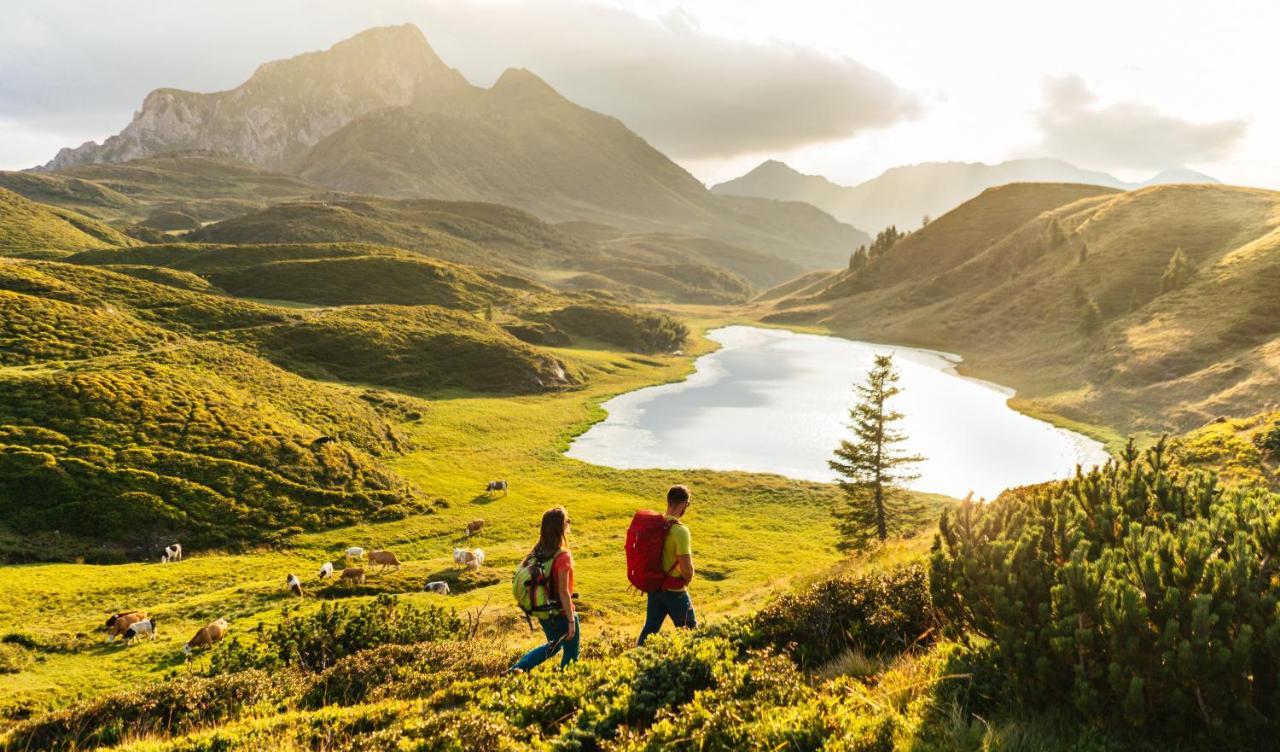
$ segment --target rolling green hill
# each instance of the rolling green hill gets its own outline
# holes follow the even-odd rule
[[[386,247],[357,243],[343,244],[246,245],[242,246],[183,244],[140,246],[120,252],[102,251],[78,254],[64,259],[69,262],[113,269],[162,269],[177,276],[163,281],[189,286],[191,276],[236,296],[329,305],[384,303],[403,305],[429,304],[475,310],[491,303],[511,303],[527,293],[549,292],[524,279],[479,267],[465,267]]]
[[[501,328],[471,315],[434,306],[350,306],[335,310],[305,312],[285,324],[249,329],[232,335],[238,341],[254,345],[269,359],[315,378],[326,378],[420,391],[452,387],[515,393],[534,393],[574,385],[579,380],[567,373],[565,363],[520,341]]]
[[[0,187],[0,256],[42,256],[55,257],[80,250],[136,244],[134,240],[99,222],[71,211],[31,201],[11,191]]]
[[[4,529],[25,537],[0,547],[5,559],[150,556],[163,540],[177,535],[199,547],[232,546],[273,539],[287,531],[348,524],[367,515],[395,516],[424,507],[414,492],[376,457],[394,454],[405,445],[385,415],[353,391],[309,383],[239,349],[192,338],[183,317],[215,307],[188,308],[171,317],[155,313],[177,303],[163,294],[170,289],[103,272],[57,276],[75,266],[14,262],[0,269],[0,322],[4,346],[0,366],[0,514]],[[311,442],[324,434],[338,438],[340,443],[317,447]],[[231,301],[232,313],[221,322],[244,323]],[[92,285],[98,276],[115,283]]]
[[[288,175],[269,172],[233,157],[211,152],[181,151],[144,157],[128,161],[75,164],[59,172],[0,172],[0,185],[35,201],[67,208],[120,225],[139,225],[164,231],[192,230],[204,224],[261,209],[274,203],[305,198],[325,190]]]
[[[1186,430],[1218,416],[1252,414],[1273,404],[1280,385],[1280,297],[1273,293],[1280,281],[1280,193],[1213,185],[1161,185],[1121,194],[1076,186],[1023,184],[992,189],[910,236],[859,271],[843,271],[771,305],[770,320],[817,323],[846,334],[957,351],[966,355],[968,371],[1014,386],[1040,410],[1123,430]]]
[[[581,223],[552,226],[526,212],[497,204],[412,199],[402,200],[334,195],[319,201],[287,203],[204,227],[185,236],[189,241],[223,244],[291,244],[375,242],[458,263],[487,265],[538,278],[556,287],[605,291],[635,300],[712,303],[743,302],[757,286],[769,286],[802,271],[799,264],[705,238],[659,233],[627,233],[610,226]]]

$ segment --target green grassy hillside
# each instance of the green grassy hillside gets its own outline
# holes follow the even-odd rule
[[[846,271],[772,305],[768,320],[816,323],[849,335],[932,347],[964,353],[969,371],[1016,387],[1042,411],[1123,430],[1185,430],[1219,416],[1256,413],[1274,403],[1280,352],[1280,235],[1280,193],[1212,185],[1159,186],[1115,195],[1100,189],[1082,199],[1082,186],[1026,186],[995,188],[906,238],[860,271]],[[1183,260],[1176,274],[1167,275],[1176,253]]]
[[[0,270],[0,315],[3,321],[4,356],[0,363],[0,476],[0,505],[4,530],[24,537],[0,545],[6,559],[151,556],[164,539],[179,535],[198,547],[233,546],[274,538],[291,530],[348,524],[367,515],[395,516],[424,506],[405,482],[375,459],[402,450],[404,442],[377,407],[350,391],[309,383],[239,349],[192,338],[207,331],[186,326],[186,320],[228,305],[222,324],[245,324],[244,311],[270,311],[208,296],[202,304],[185,306],[167,288],[107,273],[91,272],[61,264],[9,263]],[[338,438],[338,444],[312,445],[321,435]],[[112,284],[127,292],[112,298]]]
[[[253,345],[271,360],[315,378],[334,378],[344,381],[423,391],[451,387],[519,393],[530,393],[571,386],[579,382],[560,360],[518,340],[502,328],[469,314],[427,305],[423,306],[351,306],[336,310],[304,312],[285,324],[255,328],[231,335],[238,341]]]
[[[803,267],[793,262],[704,238],[657,233],[629,234],[605,225],[576,223],[553,227],[523,211],[496,204],[423,200],[398,200],[333,195],[322,201],[287,203],[211,225],[186,235],[187,240],[203,243],[252,245],[374,242],[457,263],[497,266],[568,289],[599,290],[631,299],[711,303],[741,302],[751,295],[754,285],[770,285],[798,273]]]
[[[107,247],[133,245],[136,241],[101,223],[71,211],[30,201],[11,191],[0,187],[0,256],[44,256],[55,257],[68,252]]]
[[[274,203],[305,198],[325,190],[294,177],[266,171],[233,157],[210,152],[180,151],[120,162],[82,163],[54,172],[0,172],[0,186],[36,201],[78,211],[120,225],[140,225],[167,231],[183,230],[257,210]]]

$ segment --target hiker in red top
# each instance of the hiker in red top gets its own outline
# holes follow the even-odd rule
[[[666,531],[662,546],[660,584],[646,592],[648,598],[646,620],[636,644],[643,645],[648,636],[659,631],[668,616],[677,628],[693,628],[697,625],[695,612],[686,587],[694,575],[690,531],[680,520],[690,507],[690,491],[684,484],[670,487],[667,496],[667,505],[664,520]]]
[[[545,512],[541,521],[539,541],[524,562],[549,562],[553,608],[539,612],[538,619],[547,641],[527,653],[511,668],[510,672],[523,672],[534,668],[562,650],[561,669],[578,659],[580,644],[580,627],[573,598],[574,588],[574,573],[573,560],[568,547],[567,536],[570,523],[569,517],[564,507],[555,507]]]

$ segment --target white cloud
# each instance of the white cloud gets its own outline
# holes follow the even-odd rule
[[[885,76],[847,57],[827,55],[798,45],[729,39],[706,33],[690,16],[677,10],[654,18],[578,0],[525,0],[494,11],[451,2],[433,4],[425,33],[445,59],[465,72],[479,70],[496,77],[498,67],[517,66],[529,68],[577,103],[615,116],[669,154],[679,158],[729,157],[745,153],[784,150],[812,143],[839,140],[915,117],[919,112],[917,100]]]
[[[1227,158],[1246,134],[1247,122],[1240,120],[1196,123],[1165,114],[1148,105],[1134,102],[1121,102],[1102,106],[1079,76],[1064,76],[1046,80],[1044,104],[1037,117],[1043,140],[1037,150],[1042,153],[1093,167],[1158,169],[1181,165],[1213,162]]]

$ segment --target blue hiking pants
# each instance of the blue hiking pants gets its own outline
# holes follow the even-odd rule
[[[693,628],[697,626],[696,617],[689,593],[684,591],[659,590],[648,593],[646,620],[638,639],[638,645],[643,645],[649,635],[659,632],[668,616],[677,628]]]
[[[557,652],[562,650],[561,669],[578,659],[581,635],[580,621],[575,613],[575,636],[570,640],[562,640],[557,643],[568,631],[568,621],[566,615],[561,614],[538,620],[548,641],[526,653],[513,667],[527,672],[552,657]]]

